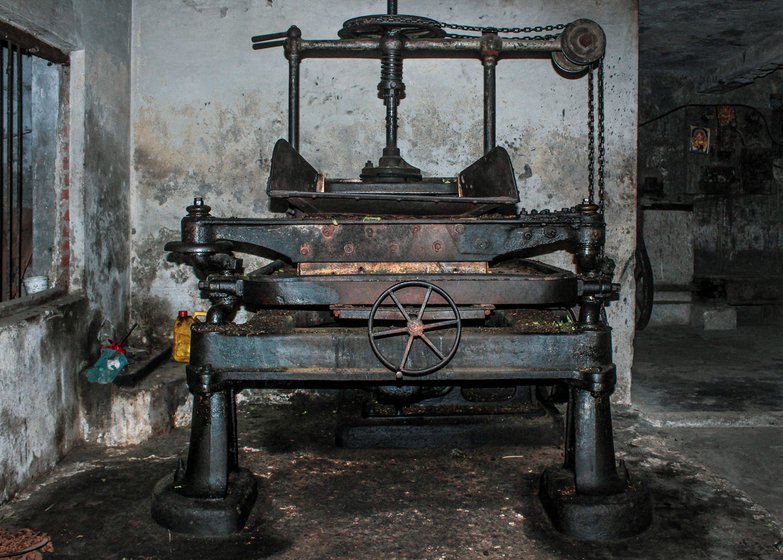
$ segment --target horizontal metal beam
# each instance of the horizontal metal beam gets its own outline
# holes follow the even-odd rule
[[[263,381],[269,380],[395,383],[395,373],[385,368],[372,351],[366,328],[323,328],[295,329],[282,333],[253,333],[251,328],[231,324],[223,326],[195,325],[192,333],[190,369],[197,370],[207,365],[210,375],[220,375],[220,380]],[[583,330],[576,327],[572,333],[521,334],[509,328],[464,328],[458,350],[453,359],[442,369],[419,379],[429,381],[449,382],[487,380],[579,379],[611,365],[611,337],[609,329]],[[441,335],[434,332],[432,338],[435,345],[448,343]]]
[[[270,258],[284,258],[290,262],[418,262],[491,261],[501,256],[537,248],[559,244],[572,251],[586,239],[598,242],[603,236],[603,221],[599,215],[587,217],[571,212],[523,216],[506,220],[380,220],[376,221],[350,220],[281,220],[225,219],[209,217],[185,218],[182,223],[182,241],[192,244],[213,244],[219,241],[229,241],[234,251]]]
[[[404,58],[480,58],[482,38],[469,38],[421,39],[404,39],[401,54]],[[382,53],[379,39],[341,39],[339,40],[298,40],[295,48],[301,58],[333,58],[337,57],[380,58]],[[536,53],[549,53],[562,50],[560,38],[542,40],[526,39],[511,39],[503,38],[498,58],[527,58]]]

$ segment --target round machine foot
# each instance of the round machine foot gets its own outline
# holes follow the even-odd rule
[[[160,525],[176,532],[200,536],[213,536],[224,535],[240,531],[244,526],[256,500],[257,494],[257,483],[252,473],[246,469],[241,469],[229,475],[227,495],[224,499],[215,499],[193,498],[178,493],[178,484],[170,474],[157,483],[153,492],[152,517]]]
[[[539,494],[544,507],[555,528],[566,535],[579,539],[593,541],[613,541],[632,537],[646,530],[652,522],[652,503],[649,491],[640,481],[630,479],[623,465],[620,465],[620,474],[625,480],[623,491],[608,495],[591,495],[577,494],[572,472],[562,467],[546,469],[541,478]]]

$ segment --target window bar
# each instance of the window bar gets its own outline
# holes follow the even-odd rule
[[[23,159],[24,133],[23,120],[24,116],[23,111],[23,92],[24,94],[22,46],[16,45],[17,57],[17,127],[18,133],[17,156],[17,209],[18,213],[17,224],[17,262],[16,289],[16,297],[22,296],[22,279],[25,271],[24,267],[22,247],[23,247],[23,209],[24,205],[23,188],[23,174],[24,164]]]
[[[7,205],[6,204],[5,169],[2,163],[2,155],[4,152],[4,137],[5,129],[3,120],[5,97],[5,92],[4,88],[5,84],[4,49],[3,44],[0,42],[0,302],[7,300],[5,287],[6,255],[5,247],[8,237],[6,233],[6,222],[5,218]]]

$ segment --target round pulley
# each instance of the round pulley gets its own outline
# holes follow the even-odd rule
[[[461,337],[461,321],[459,311],[454,301],[444,290],[433,284],[423,281],[407,281],[396,284],[384,291],[375,302],[370,312],[368,324],[369,343],[380,361],[400,378],[404,375],[416,376],[429,374],[445,366],[456,353]],[[440,338],[448,348],[443,351],[430,337],[434,331],[439,331]],[[430,300],[433,293],[437,294],[447,306],[430,306]],[[401,300],[416,302],[417,311],[409,312],[404,306]],[[409,366],[413,353],[418,358],[426,362],[419,367]],[[414,349],[414,343],[418,340],[426,348]],[[387,322],[387,326],[380,327],[378,322]]]
[[[587,19],[578,19],[566,26],[560,36],[562,52],[569,61],[576,65],[588,65],[599,60],[604,55],[606,43],[605,35],[601,27],[594,21]]]
[[[342,29],[338,32],[338,36],[343,39],[378,38],[391,31],[396,31],[396,35],[414,39],[426,39],[441,38],[446,35],[439,22],[429,18],[407,15],[387,14],[362,16],[350,19],[344,22]]]
[[[551,55],[553,64],[560,70],[565,73],[574,75],[583,73],[587,70],[588,66],[584,65],[575,64],[568,59],[563,53],[562,51],[553,51]]]

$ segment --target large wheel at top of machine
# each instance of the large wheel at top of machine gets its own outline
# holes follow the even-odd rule
[[[383,14],[356,17],[345,21],[338,35],[341,39],[379,38],[386,33],[393,31],[398,35],[408,38],[417,39],[426,39],[443,38],[446,34],[439,22],[429,18],[416,16],[392,14],[388,15]]]

